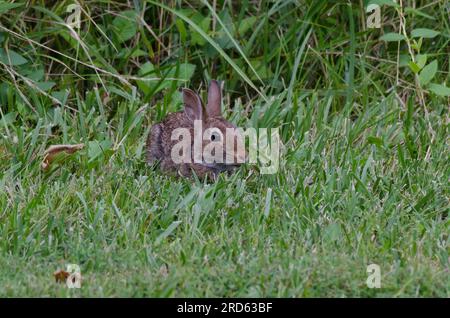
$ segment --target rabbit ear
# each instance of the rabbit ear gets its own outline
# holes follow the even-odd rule
[[[208,92],[208,98],[206,110],[209,117],[213,117],[220,116],[221,114],[221,89],[219,83],[215,80],[211,80]]]
[[[184,110],[189,119],[194,120],[202,120],[203,116],[203,110],[202,103],[200,97],[193,91],[189,89],[185,88],[182,91],[184,106]]]

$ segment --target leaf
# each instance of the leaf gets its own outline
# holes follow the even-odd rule
[[[186,42],[187,33],[186,28],[182,19],[176,18],[175,23],[179,33],[180,34],[181,42],[184,43]]]
[[[6,65],[15,66],[24,64],[28,62],[25,58],[16,52],[12,50],[8,50],[8,55],[7,52],[2,48],[0,48],[0,61]]]
[[[111,149],[112,144],[110,140],[106,139],[100,142],[96,140],[92,141],[89,142],[88,147],[88,152],[89,162],[92,162],[104,153],[110,149]]]
[[[147,56],[148,56],[148,53],[146,51],[139,49],[135,49],[131,55],[132,58]]]
[[[253,67],[257,72],[260,78],[263,79],[268,79],[273,77],[273,74],[268,63],[265,63],[263,57],[259,58],[251,59],[250,62]],[[251,79],[255,80],[259,79],[256,75],[251,74]]]
[[[187,82],[193,75],[195,71],[196,67],[196,65],[188,63],[180,63],[178,70],[176,65],[167,72],[165,77],[171,78],[175,78],[179,79],[184,82]],[[167,86],[170,86],[170,82],[168,80],[167,82]]]
[[[416,74],[419,73],[421,68],[415,63],[412,61],[411,60],[408,64],[408,65],[412,71]]]
[[[61,103],[61,105],[64,105],[67,100],[67,99],[69,95],[69,90],[62,90],[58,91],[53,91],[51,95]]]
[[[140,66],[140,68],[137,74],[141,77],[150,79],[153,78],[157,78],[157,77],[155,73],[155,69],[154,65],[150,62],[147,62]],[[140,89],[146,94],[147,94],[151,91],[152,83],[150,80],[137,80],[137,84]]]
[[[215,36],[217,40],[217,42],[223,50],[224,49],[229,49],[233,47],[234,46],[232,40],[228,37],[224,28],[220,25],[218,29]],[[228,10],[225,10],[219,14],[219,17],[225,26],[228,30],[234,30],[232,18]]]
[[[425,54],[418,54],[416,57],[416,62],[410,61],[408,64],[411,70],[416,74],[420,72],[420,71],[425,65],[427,61],[427,55]]]
[[[210,16],[203,16],[199,11],[191,9],[180,9],[180,12],[187,16],[199,28],[206,33],[208,33],[211,22]],[[189,32],[186,34],[189,34],[191,38],[191,45],[198,45],[203,46],[206,44],[206,40],[202,37],[200,33],[196,31],[192,25],[189,25]],[[181,27],[182,25],[178,22],[181,25],[177,25],[177,27]],[[184,21],[177,18],[177,20]],[[179,35],[183,38],[182,34]],[[184,23],[183,25],[184,28]]]
[[[36,67],[32,67],[27,66],[23,67],[18,70],[20,74],[21,74],[35,82],[38,82],[43,80],[45,75],[45,72],[43,67],[42,66]]]
[[[423,13],[423,12],[418,10],[410,7],[406,7],[408,8],[405,8],[405,12],[409,14],[409,13],[418,15],[432,20],[436,20],[436,18],[427,14]]]
[[[159,77],[155,72],[155,67],[149,62],[142,65],[138,73],[141,77],[149,79],[147,80],[137,80],[138,87],[146,94],[150,92],[158,85],[154,93],[156,93],[172,86],[173,80],[163,80],[161,83]],[[174,65],[164,72],[162,78],[175,79],[176,77],[177,81],[176,86],[178,87],[189,80],[193,75],[196,69],[196,65],[188,63],[182,63],[178,65]]]
[[[433,30],[425,28],[420,28],[412,30],[411,35],[412,38],[416,38],[420,37],[425,38],[433,38],[440,34],[440,32]]]
[[[83,149],[84,145],[85,144],[78,144],[72,145],[63,144],[59,145],[53,145],[48,148],[44,153],[44,158],[41,167],[43,170],[47,170],[52,162],[54,161],[57,155],[63,152],[70,154],[74,153],[79,150]]]
[[[6,13],[8,11],[12,9],[14,9],[23,5],[25,4],[23,3],[7,3],[3,2],[1,3],[0,4],[0,14]]]
[[[420,52],[421,46],[422,46],[423,38],[419,38],[419,40],[417,41],[414,39],[412,39],[411,44],[411,46],[415,51]]]
[[[427,61],[427,55],[425,54],[420,54],[416,56],[416,63],[419,68],[422,69],[425,65]]]
[[[419,80],[421,85],[424,86],[428,84],[434,77],[437,71],[438,65],[437,60],[435,60],[423,68],[419,75]]]
[[[239,35],[244,35],[247,31],[251,29],[257,20],[255,16],[251,16],[242,20],[239,25],[238,30]]]
[[[47,81],[49,82],[37,82],[35,83],[37,87],[41,89],[43,91],[47,91],[51,89],[56,83],[52,81]]]
[[[134,37],[137,31],[136,14],[134,10],[129,10],[123,12],[118,16],[114,19],[112,25],[120,43],[124,42]]]
[[[428,89],[437,95],[442,96],[450,96],[450,88],[443,85],[434,83],[430,83],[428,87]]]
[[[405,39],[405,36],[401,34],[395,33],[387,33],[380,37],[380,41],[381,40],[388,42],[400,41]]]
[[[191,37],[192,41],[191,44],[194,45],[199,44],[197,45],[203,46],[206,44],[206,40],[197,32],[194,29],[190,28],[191,30]],[[198,25],[203,31],[208,32],[211,20],[209,16],[203,18],[202,19]]]
[[[401,54],[399,57],[399,66],[402,67],[408,66],[408,65],[411,61],[411,59],[409,55],[407,54]]]
[[[11,112],[6,114],[0,119],[0,128],[4,128],[4,126],[14,123],[16,119],[17,115],[17,113],[15,112]]]

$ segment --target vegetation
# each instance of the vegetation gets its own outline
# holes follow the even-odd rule
[[[0,296],[123,296],[144,297],[188,296],[359,297],[450,296],[449,265],[449,151],[448,138],[450,7],[446,0],[352,1],[292,0],[137,1],[54,1],[0,1]],[[279,127],[283,144],[279,173],[269,175],[260,174],[257,166],[248,165],[212,183],[166,176],[145,164],[145,140],[151,125],[181,107],[180,87],[204,90],[212,77],[225,82],[224,117],[242,127]],[[54,281],[53,272],[71,263],[80,265],[83,280],[81,289],[70,289]],[[58,144],[84,144],[84,148],[71,154],[61,154],[44,170],[42,164],[47,147]],[[369,289],[366,284],[368,264],[381,266],[381,289]],[[381,7],[381,28],[368,28],[366,7],[371,3]]]

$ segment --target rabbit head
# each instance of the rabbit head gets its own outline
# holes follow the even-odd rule
[[[201,136],[199,132],[193,139],[197,138],[197,145],[201,142],[202,155],[193,162],[199,165],[214,172],[226,171],[230,171],[245,161],[246,156],[243,137],[235,125],[229,122],[222,117],[221,104],[222,99],[220,86],[217,81],[212,80],[209,86],[206,106],[205,108],[199,95],[190,89],[183,89],[184,112],[187,118],[195,124],[201,123]],[[194,140],[191,147],[195,146]],[[194,149],[193,147],[192,152],[194,154]]]

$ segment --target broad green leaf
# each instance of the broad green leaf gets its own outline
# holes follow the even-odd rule
[[[43,68],[38,68],[40,69],[33,70],[27,74],[26,74],[28,78],[29,78],[36,82],[40,81],[44,78],[45,74],[45,72]]]
[[[148,62],[140,66],[138,73],[139,76],[145,78],[156,78],[157,76],[155,72],[155,69],[152,63]],[[152,84],[150,80],[137,80],[137,84],[140,89],[146,94],[148,94],[151,90]]]
[[[183,82],[187,82],[193,75],[195,71],[196,65],[188,63],[182,63],[178,65],[180,66],[179,67],[177,71],[177,65],[174,65],[165,75],[165,77],[172,78],[176,78]],[[167,81],[167,86],[171,86],[171,82]]]
[[[263,57],[260,58],[252,59],[251,58],[250,62],[253,67],[257,72],[260,78],[263,79],[268,79],[274,76],[270,68],[270,67],[271,66],[264,62]],[[257,80],[258,78],[257,76],[252,74],[250,79]]]
[[[380,37],[380,41],[381,40],[388,42],[400,41],[405,39],[405,38],[402,34],[394,33],[387,33]]]
[[[110,150],[112,146],[112,142],[108,139],[105,139],[100,142],[96,140],[88,142],[88,154],[89,162],[92,162],[96,160],[99,156],[103,155],[106,151]]]
[[[433,30],[425,28],[420,28],[412,30],[411,35],[412,38],[416,38],[420,37],[425,38],[433,38],[438,35],[440,34],[440,32]]]
[[[44,81],[45,72],[43,66],[39,65],[36,67],[28,65],[25,65],[18,67],[17,70],[20,74],[30,79],[35,82]]]
[[[399,66],[402,67],[408,66],[408,65],[411,61],[411,59],[409,55],[407,54],[401,54],[399,57]]]
[[[135,49],[131,55],[131,57],[135,58],[136,57],[148,56],[148,53],[145,51],[141,49]]]
[[[66,102],[69,95],[69,91],[67,90],[63,90],[59,91],[55,91],[50,94],[62,104],[60,105],[64,105]]]
[[[427,65],[423,68],[419,75],[419,80],[422,86],[424,86],[428,84],[434,77],[437,71],[438,65],[437,60],[434,60],[434,61]]]
[[[36,86],[43,91],[47,91],[51,89],[57,83],[50,81],[46,81],[48,82],[35,82]]]
[[[136,13],[133,9],[119,13],[121,14],[115,18],[112,23],[114,31],[117,35],[119,42],[124,42],[134,37],[137,31]]]
[[[185,15],[203,31],[209,34],[209,29],[211,22],[211,18],[208,16],[204,16],[198,11],[191,9],[180,9],[179,11]],[[191,45],[197,45],[204,46],[206,43],[205,39],[190,25],[188,34],[190,35],[191,39]],[[182,22],[181,18],[176,20]]]
[[[233,47],[233,43],[229,36],[227,36],[225,29],[221,26],[217,26],[219,27],[216,35],[217,42],[223,50],[224,49],[229,49]],[[225,26],[228,30],[234,30],[234,28],[232,18],[228,10],[223,10],[219,15],[219,17]]]
[[[0,118],[0,129],[1,129],[5,126],[14,123],[17,116],[17,113],[15,112],[11,112],[4,115],[4,116]]]
[[[28,62],[24,57],[12,50],[8,50],[9,58],[6,52],[3,48],[0,48],[0,61],[6,65],[15,66],[24,64]]]
[[[423,40],[423,38],[419,38],[419,40],[417,41],[414,39],[412,39],[411,44],[411,46],[415,51],[420,52]]]
[[[0,2],[0,14],[6,13],[6,12],[10,10],[24,5],[26,3],[10,3]]]
[[[429,19],[436,20],[436,18],[427,14],[426,14],[421,11],[420,10],[409,7],[407,7],[406,9],[405,7],[405,12],[408,13],[415,14]]]
[[[172,78],[177,80],[177,87],[181,86],[183,83],[188,81],[193,75],[195,71],[196,65],[188,63],[183,63],[179,64],[178,73],[177,72],[177,66],[176,64],[164,71],[161,77],[164,78],[168,78],[168,80],[164,80],[160,84],[160,77],[156,73],[153,65],[149,61],[141,66],[141,70],[137,73],[144,78],[148,78],[148,80],[138,80],[137,83],[139,88],[146,94],[147,94],[154,90],[156,85],[159,85],[155,91],[155,93],[170,87],[173,82]]]
[[[421,68],[415,63],[412,61],[411,60],[408,64],[408,65],[413,72],[414,73],[416,74],[420,72]]]
[[[191,30],[192,45],[196,45],[197,44],[201,46],[204,46],[206,43],[205,39],[197,32],[195,30]],[[210,22],[211,20],[209,16],[202,18],[202,19],[198,25],[204,32],[208,32],[209,30]]]
[[[175,24],[176,24],[179,34],[180,34],[181,42],[184,43],[186,42],[187,34],[186,28],[182,19],[176,18]]]
[[[428,87],[428,89],[437,95],[442,96],[450,96],[450,88],[443,85],[434,83],[430,83]]]
[[[421,69],[426,65],[427,59],[427,55],[425,54],[418,54],[416,57],[416,62],[417,66]]]
[[[256,21],[257,20],[255,16],[251,16],[253,17],[248,17],[242,20],[239,25],[238,30],[239,35],[244,35],[248,30],[252,28]]]
[[[148,76],[150,74],[155,72],[155,68],[153,64],[150,62],[148,62],[140,66],[140,68],[138,72],[139,75],[143,77]]]

